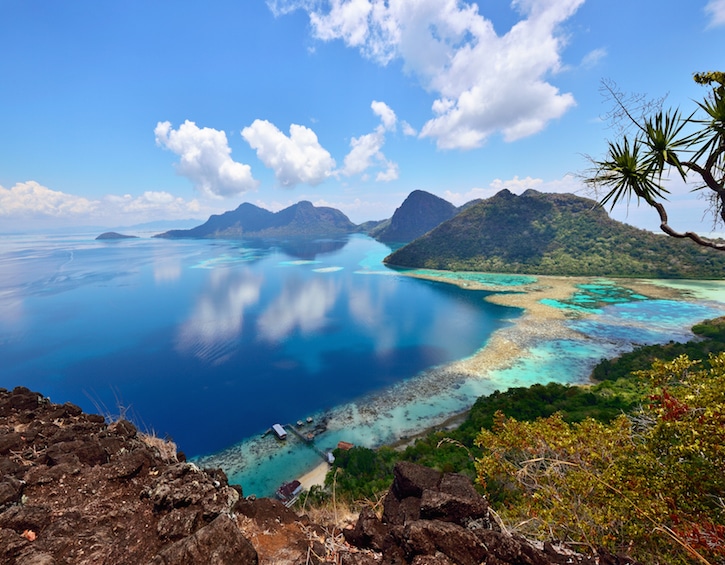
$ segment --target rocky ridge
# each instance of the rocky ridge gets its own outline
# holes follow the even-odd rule
[[[200,469],[175,450],[174,444],[140,432],[126,419],[107,423],[103,416],[87,414],[71,403],[59,405],[21,386],[10,391],[0,388],[0,563],[13,565],[105,564],[109,565],[280,564],[310,564],[333,563],[344,565],[392,564],[537,565],[568,563],[626,564],[632,561],[607,554],[586,557],[546,545],[538,548],[498,526],[485,501],[464,476],[437,472],[408,462],[397,465],[394,482],[384,501],[382,517],[368,508],[346,527],[315,524],[272,499],[245,499],[240,486],[230,485],[220,469]]]

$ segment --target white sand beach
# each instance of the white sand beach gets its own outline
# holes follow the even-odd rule
[[[330,468],[329,463],[323,462],[302,476],[298,478],[304,490],[308,490],[315,485],[323,486],[327,473]]]

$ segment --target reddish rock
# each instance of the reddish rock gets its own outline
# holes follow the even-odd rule
[[[221,515],[211,523],[193,534],[165,548],[149,562],[149,565],[256,565],[258,561],[257,553],[252,545],[241,533],[233,521],[227,515]]]

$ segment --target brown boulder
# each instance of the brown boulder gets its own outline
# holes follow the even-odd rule
[[[192,535],[177,542],[160,551],[149,563],[149,565],[256,565],[258,561],[257,553],[253,546],[242,534],[232,519],[225,515],[220,515],[215,520]]]

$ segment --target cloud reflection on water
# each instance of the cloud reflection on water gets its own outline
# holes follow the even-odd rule
[[[304,334],[311,333],[325,326],[327,315],[336,302],[339,291],[333,279],[329,278],[315,278],[305,281],[295,278],[285,280],[285,285],[279,296],[259,318],[257,324],[259,336],[262,340],[276,343],[282,341],[294,331],[298,330]]]
[[[192,355],[203,361],[216,365],[223,363],[235,352],[243,326],[245,309],[256,305],[259,301],[263,278],[249,270],[237,271],[226,269],[215,269],[210,276],[208,287],[198,299],[192,315],[179,327],[176,343],[179,351]]]
[[[349,312],[360,327],[365,329],[374,340],[376,354],[380,355],[394,348],[398,340],[398,336],[395,325],[385,323],[389,298],[394,292],[394,287],[386,285],[372,285],[370,280],[365,277],[357,277],[350,282],[350,289],[347,293]],[[353,283],[357,284],[353,291]]]

